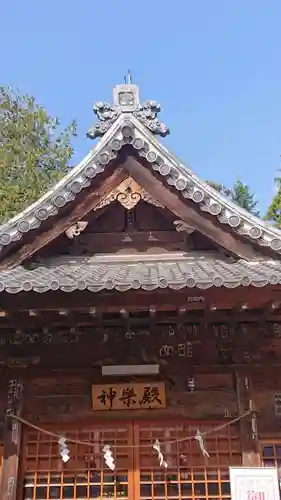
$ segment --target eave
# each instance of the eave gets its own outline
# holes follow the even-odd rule
[[[107,165],[117,156],[119,151],[124,145],[131,144],[139,156],[146,159],[152,169],[162,176],[165,182],[179,193],[183,200],[190,200],[196,204],[202,212],[208,213],[222,225],[228,226],[233,232],[251,242],[263,247],[267,247],[277,255],[281,255],[281,231],[258,219],[234,204],[197,177],[192,171],[187,168],[159,142],[149,130],[136,118],[131,113],[120,115],[107,132],[83,160],[74,168],[53,188],[36,202],[12,219],[0,227],[0,250],[11,245],[22,238],[27,232],[39,228],[42,223],[50,217],[57,215],[64,206],[75,199],[78,193],[90,186],[92,179],[105,170]],[[123,131],[129,128],[132,133],[132,137],[128,137]]]
[[[97,256],[88,258],[76,258],[66,257],[43,263],[32,270],[19,266],[12,269],[2,270],[0,274],[0,291],[15,294],[22,292],[33,292],[41,293],[60,290],[64,292],[83,291],[97,292],[115,290],[122,292],[130,290],[143,290],[150,291],[169,288],[175,290],[197,288],[202,290],[212,288],[235,288],[242,286],[264,287],[268,285],[276,285],[281,283],[281,263],[277,261],[248,262],[241,260],[234,263],[216,259],[192,258],[176,253],[150,256],[128,255]]]

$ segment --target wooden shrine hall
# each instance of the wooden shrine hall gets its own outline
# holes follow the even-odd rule
[[[93,107],[97,121],[87,134],[96,143],[86,157],[38,201],[0,227],[0,390],[2,457],[1,500],[88,500],[92,499],[153,500],[230,500],[229,466],[281,466],[281,231],[244,211],[201,180],[164,147],[163,141],[169,130],[159,119],[160,106],[154,101],[140,102],[138,86],[128,83],[114,87],[113,105],[101,101]]]

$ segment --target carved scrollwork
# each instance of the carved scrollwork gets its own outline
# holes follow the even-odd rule
[[[142,200],[149,204],[159,207],[163,208],[161,204],[151,197],[135,180],[129,177],[124,181],[105,198],[101,200],[97,207],[94,209],[97,210],[108,205],[113,202],[117,201],[127,210],[132,210],[136,206],[138,202]]]
[[[147,100],[149,101],[145,101],[143,105],[139,106],[139,108],[133,112],[133,115],[147,128],[155,135],[159,135],[163,137],[167,136],[170,132],[167,126],[162,122],[158,121],[158,114],[161,110],[160,106],[157,102],[152,100]]]
[[[98,119],[97,123],[92,126],[86,134],[88,138],[93,139],[103,136],[109,129],[119,116],[121,112],[120,108],[116,106],[111,105],[106,102],[99,102],[94,105],[93,110]]]
[[[93,139],[104,135],[114,123],[121,113],[126,113],[123,102],[118,105],[112,105],[106,102],[99,102],[94,105],[93,110],[98,120],[89,130],[86,134],[88,138]],[[158,114],[161,110],[160,105],[155,101],[146,101],[141,105],[138,106],[132,113],[141,123],[155,135],[159,135],[163,137],[167,136],[170,132],[167,126],[158,119]]]
[[[141,195],[139,192],[135,192],[131,191],[129,185],[125,192],[118,192],[116,196],[116,200],[125,208],[130,211],[141,199]]]
[[[84,231],[88,224],[88,222],[84,221],[80,221],[75,224],[71,226],[65,231],[65,235],[70,239],[73,239],[78,236]]]
[[[174,223],[177,232],[185,232],[189,234],[191,234],[193,231],[194,233],[194,228],[186,223],[185,221],[179,220],[175,220]]]

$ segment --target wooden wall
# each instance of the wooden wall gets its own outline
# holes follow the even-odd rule
[[[257,409],[257,433],[260,441],[281,441],[281,415],[276,414],[275,400],[281,392],[281,380],[279,376],[280,342],[279,329],[271,323],[262,327],[253,323],[236,328],[236,341],[233,326],[219,323],[207,326],[200,324],[171,325],[164,322],[160,325],[152,323],[149,328],[129,328],[113,325],[103,328],[78,327],[74,329],[70,325],[60,328],[46,330],[31,329],[19,332],[2,332],[2,346],[3,362],[10,365],[3,367],[0,400],[0,409],[3,415],[7,404],[7,382],[20,374],[24,382],[24,394],[22,412],[23,417],[43,427],[51,424],[53,428],[61,428],[65,425],[91,424],[100,419],[159,419],[163,421],[172,417],[192,421],[227,421],[252,408]],[[158,363],[160,367],[160,377],[139,379],[147,382],[160,380],[165,382],[167,405],[165,409],[108,412],[94,412],[92,406],[92,385],[106,383],[128,383],[137,380],[132,378],[107,378],[101,376],[101,364],[128,363]],[[250,416],[239,423],[244,465],[256,465],[259,461],[258,442],[253,443],[253,422]]]
[[[165,381],[167,405],[165,409],[139,410],[132,410],[129,415],[128,410],[112,412],[93,412],[91,396],[91,389],[93,384],[105,383],[114,385],[118,382],[125,386],[127,382],[132,382],[132,379],[106,379],[92,373],[71,373],[63,375],[58,373],[31,379],[26,383],[24,411],[25,418],[39,422],[71,422],[84,419],[88,421],[97,418],[116,418],[120,417],[125,418],[143,417],[148,418],[167,418],[169,414],[194,420],[205,418],[218,419],[237,415],[237,397],[231,374],[198,374],[195,378],[196,389],[192,391],[189,387],[193,379],[175,374],[171,370],[168,377],[159,378]],[[149,384],[154,378],[136,379]]]
[[[5,385],[15,370],[19,370],[25,379],[23,412],[26,417],[40,421],[76,419],[77,415],[84,418],[93,418],[91,403],[91,385],[118,382],[118,380],[101,377],[101,364],[129,364],[156,363],[160,365],[159,379],[165,381],[167,397],[167,413],[174,412],[190,419],[235,417],[240,411],[237,384],[237,372],[244,387],[245,380],[249,380],[249,390],[245,398],[248,410],[250,398],[258,411],[259,431],[266,434],[281,431],[281,417],[275,414],[274,397],[281,393],[281,378],[279,374],[281,363],[281,342],[279,330],[273,322],[255,324],[251,322],[236,325],[219,322],[213,323],[166,323],[164,315],[160,323],[152,319],[150,324],[129,322],[111,319],[111,324],[98,326],[96,319],[92,326],[71,325],[71,318],[66,320],[69,324],[49,328],[31,327],[24,330],[1,330],[0,336],[2,368],[4,377],[0,386],[0,409],[3,415],[7,399]]]

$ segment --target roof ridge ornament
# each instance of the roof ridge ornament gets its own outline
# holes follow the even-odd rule
[[[116,106],[111,105],[103,101],[96,103],[93,107],[94,114],[96,115],[98,120],[87,132],[86,136],[92,140],[98,137],[102,137],[109,129],[117,119],[121,112]]]
[[[93,139],[101,137],[106,133],[121,114],[129,113],[136,117],[147,129],[155,135],[159,135],[162,137],[169,135],[170,131],[166,125],[158,119],[158,114],[160,113],[161,109],[160,105],[154,100],[148,100],[141,104],[140,103],[138,86],[132,83],[131,73],[128,71],[127,83],[116,86],[113,90],[114,105],[112,105],[106,102],[99,102],[94,105],[93,110],[98,120],[89,130],[86,134],[88,138]]]
[[[127,84],[132,84],[132,77],[131,70],[129,69],[126,76],[124,78],[124,83]]]

